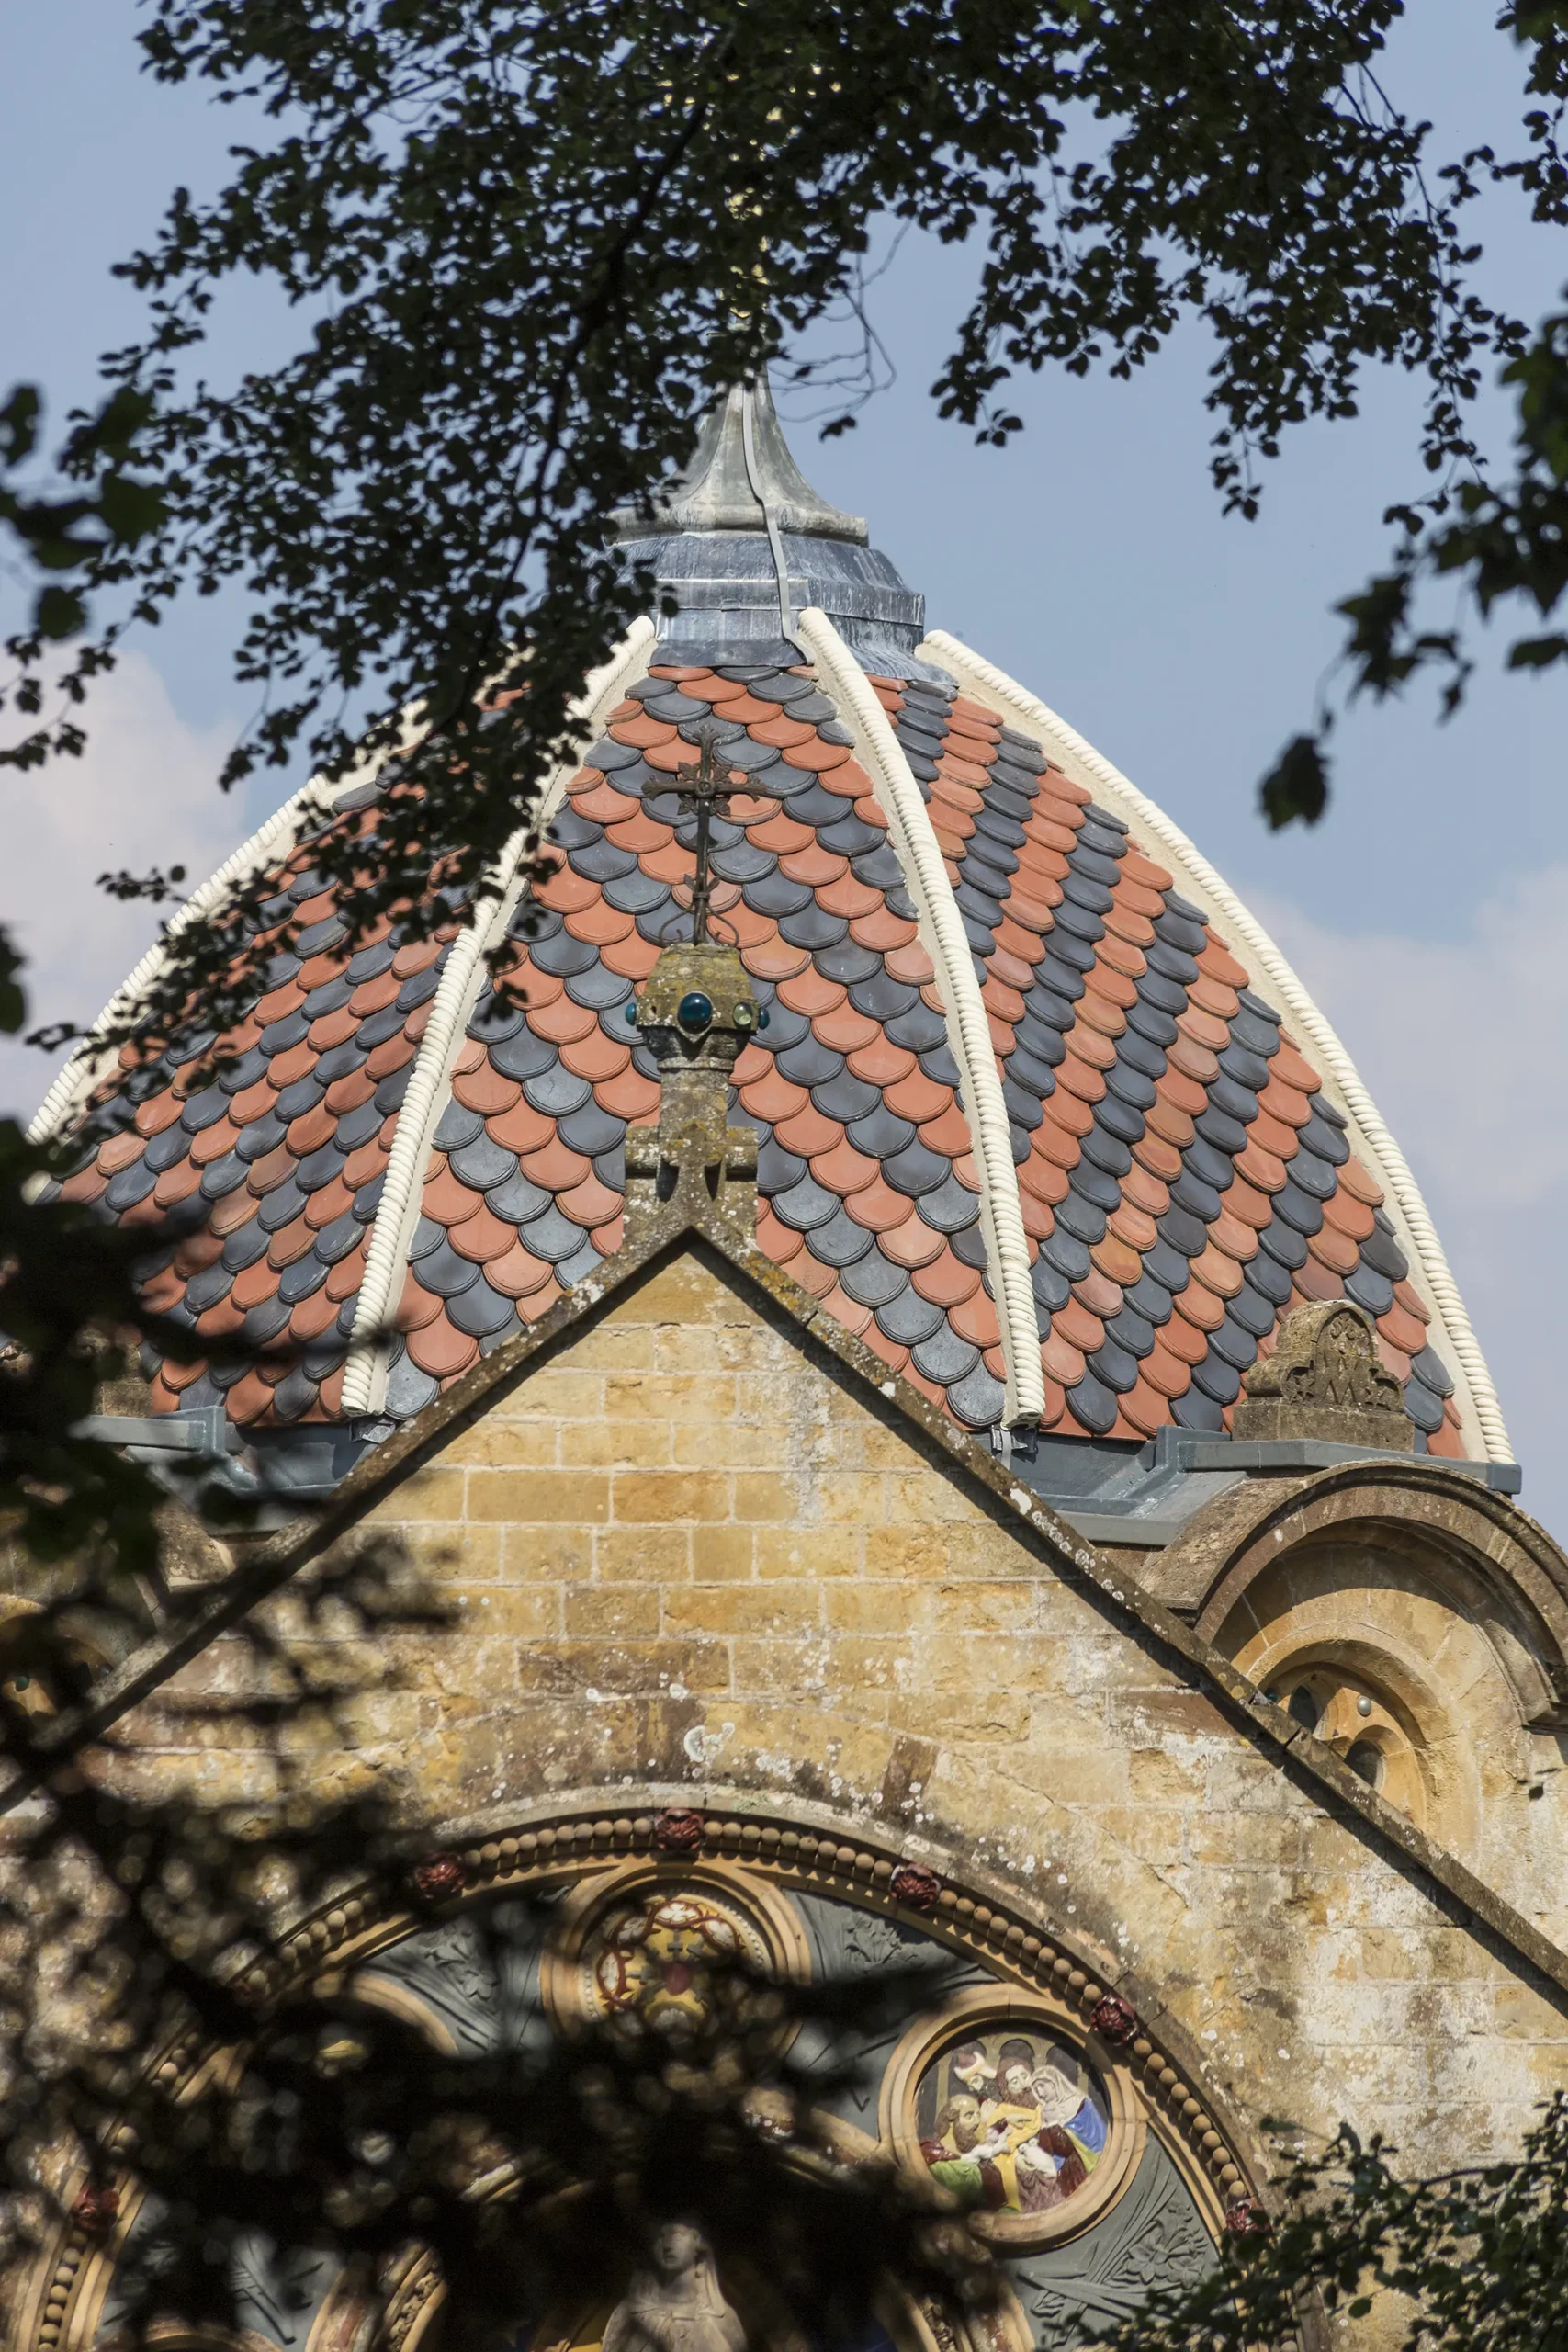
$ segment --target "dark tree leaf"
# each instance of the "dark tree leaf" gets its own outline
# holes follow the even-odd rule
[[[1259,807],[1271,831],[1280,831],[1298,820],[1310,826],[1320,821],[1328,801],[1327,770],[1317,738],[1300,734],[1288,744],[1273,769],[1264,778],[1259,786]]]

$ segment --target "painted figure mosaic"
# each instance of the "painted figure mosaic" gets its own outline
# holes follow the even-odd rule
[[[1108,2126],[1104,2092],[1084,2060],[1060,2041],[1010,2029],[964,2037],[940,2054],[920,2078],[915,2101],[920,2149],[933,2178],[968,2208],[1010,2214],[1041,2214],[1066,2202],[1083,2188],[1107,2148]]]

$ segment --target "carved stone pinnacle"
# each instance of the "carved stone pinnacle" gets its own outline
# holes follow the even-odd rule
[[[1281,1319],[1273,1353],[1245,1374],[1243,1396],[1233,1415],[1233,1435],[1239,1440],[1313,1439],[1382,1451],[1414,1451],[1414,1426],[1404,1409],[1401,1382],[1382,1363],[1371,1317],[1350,1300],[1299,1306]]]

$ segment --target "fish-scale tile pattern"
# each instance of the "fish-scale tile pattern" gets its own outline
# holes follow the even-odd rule
[[[733,1112],[759,1129],[759,1242],[840,1321],[966,1427],[987,1427],[1002,1410],[1005,1369],[979,1222],[979,1182],[939,991],[870,781],[809,673],[728,667],[652,671],[613,714],[550,829],[551,856],[512,917],[513,971],[477,1003],[434,1135],[392,1347],[388,1408],[405,1418],[595,1268],[621,1240],[626,1125],[657,1119],[658,1078],[627,1015],[664,942],[688,936],[694,829],[671,787],[702,723],[717,720],[729,763],[751,786],[715,825],[716,924],[736,940],[768,1020],[736,1066]],[[1038,1314],[1049,1426],[1060,1432],[1141,1440],[1166,1423],[1224,1430],[1246,1373],[1293,1302],[1348,1295],[1368,1309],[1430,1451],[1461,1453],[1453,1394],[1381,1195],[1312,1069],[1224,944],[1116,820],[992,714],[932,683],[874,681],[925,797],[975,959],[1007,1102]],[[210,1036],[192,1035],[153,1069],[124,1069],[102,1144],[65,1189],[159,1235],[145,1264],[151,1302],[215,1339],[238,1332],[269,1351],[260,1366],[149,1364],[160,1410],[223,1400],[242,1426],[335,1418],[367,1239],[401,1102],[456,918],[423,943],[390,925],[353,955],[305,844],[281,864],[255,944],[258,990],[217,1082],[199,1082]],[[373,828],[378,789],[345,794],[333,822]],[[296,952],[279,944],[288,920],[305,926]]]
[[[513,920],[523,1009],[480,1004],[440,1128],[415,1242],[389,1403],[399,1412],[416,1407],[593,1266],[619,1239],[626,1124],[657,1117],[655,1066],[627,1021],[633,992],[667,941],[687,936],[695,829],[670,787],[701,723],[718,720],[729,764],[754,787],[715,824],[715,928],[736,940],[767,1019],[735,1069],[734,1114],[758,1127],[761,1246],[886,1360],[970,1427],[994,1421],[1001,1401],[995,1310],[982,1279],[977,1188],[933,979],[880,808],[831,705],[802,673],[727,666],[718,671],[658,669],[628,693],[549,831],[560,863],[529,889]]]
[[[1271,1010],[1248,990],[1247,971],[1116,819],[988,713],[932,685],[879,688],[928,803],[974,953],[1009,1108],[1040,1322],[1049,1426],[1064,1432],[1138,1440],[1169,1422],[1213,1433],[1227,1429],[1244,1372],[1272,1347],[1279,1316],[1303,1300],[1351,1295],[1375,1317],[1384,1360],[1404,1382],[1407,1407],[1433,1453],[1461,1452],[1450,1376],[1426,1340],[1426,1318],[1375,1182],[1350,1152],[1342,1119]]]
[[[350,955],[344,927],[311,866],[312,842],[303,842],[280,864],[252,945],[258,978],[255,1000],[237,1029],[216,1040],[210,1032],[187,1035],[156,1064],[138,1064],[133,1048],[124,1050],[120,1080],[100,1094],[98,1112],[113,1131],[62,1189],[124,1221],[159,1229],[144,1265],[145,1295],[153,1307],[213,1340],[237,1338],[267,1352],[251,1365],[145,1361],[155,1410],[223,1401],[233,1422],[248,1426],[335,1419],[369,1227],[378,1204],[392,1136],[449,936],[407,941],[390,921]],[[380,788],[361,787],[339,797],[333,823],[371,833]],[[204,1083],[202,1068],[215,1048],[231,1060]],[[293,948],[281,943],[284,925],[302,925]]]

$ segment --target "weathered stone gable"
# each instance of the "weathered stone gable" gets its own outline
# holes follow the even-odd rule
[[[1561,2015],[1430,1890],[1340,1819],[1162,1647],[1008,1521],[1004,1510],[717,1259],[694,1247],[649,1272],[514,1379],[373,1510],[368,1524],[398,1534],[458,1613],[455,1634],[389,1643],[381,1686],[358,1704],[359,1767],[396,1775],[429,1816],[498,1819],[569,1791],[637,1786],[734,1804],[739,1792],[801,1800],[905,1834],[910,1851],[956,1857],[1010,1884],[1110,1975],[1122,1971],[1144,2009],[1162,2005],[1240,2109],[1330,2126],[1341,2114],[1394,2135],[1415,2161],[1450,2161],[1511,2143],[1562,2069]]]

